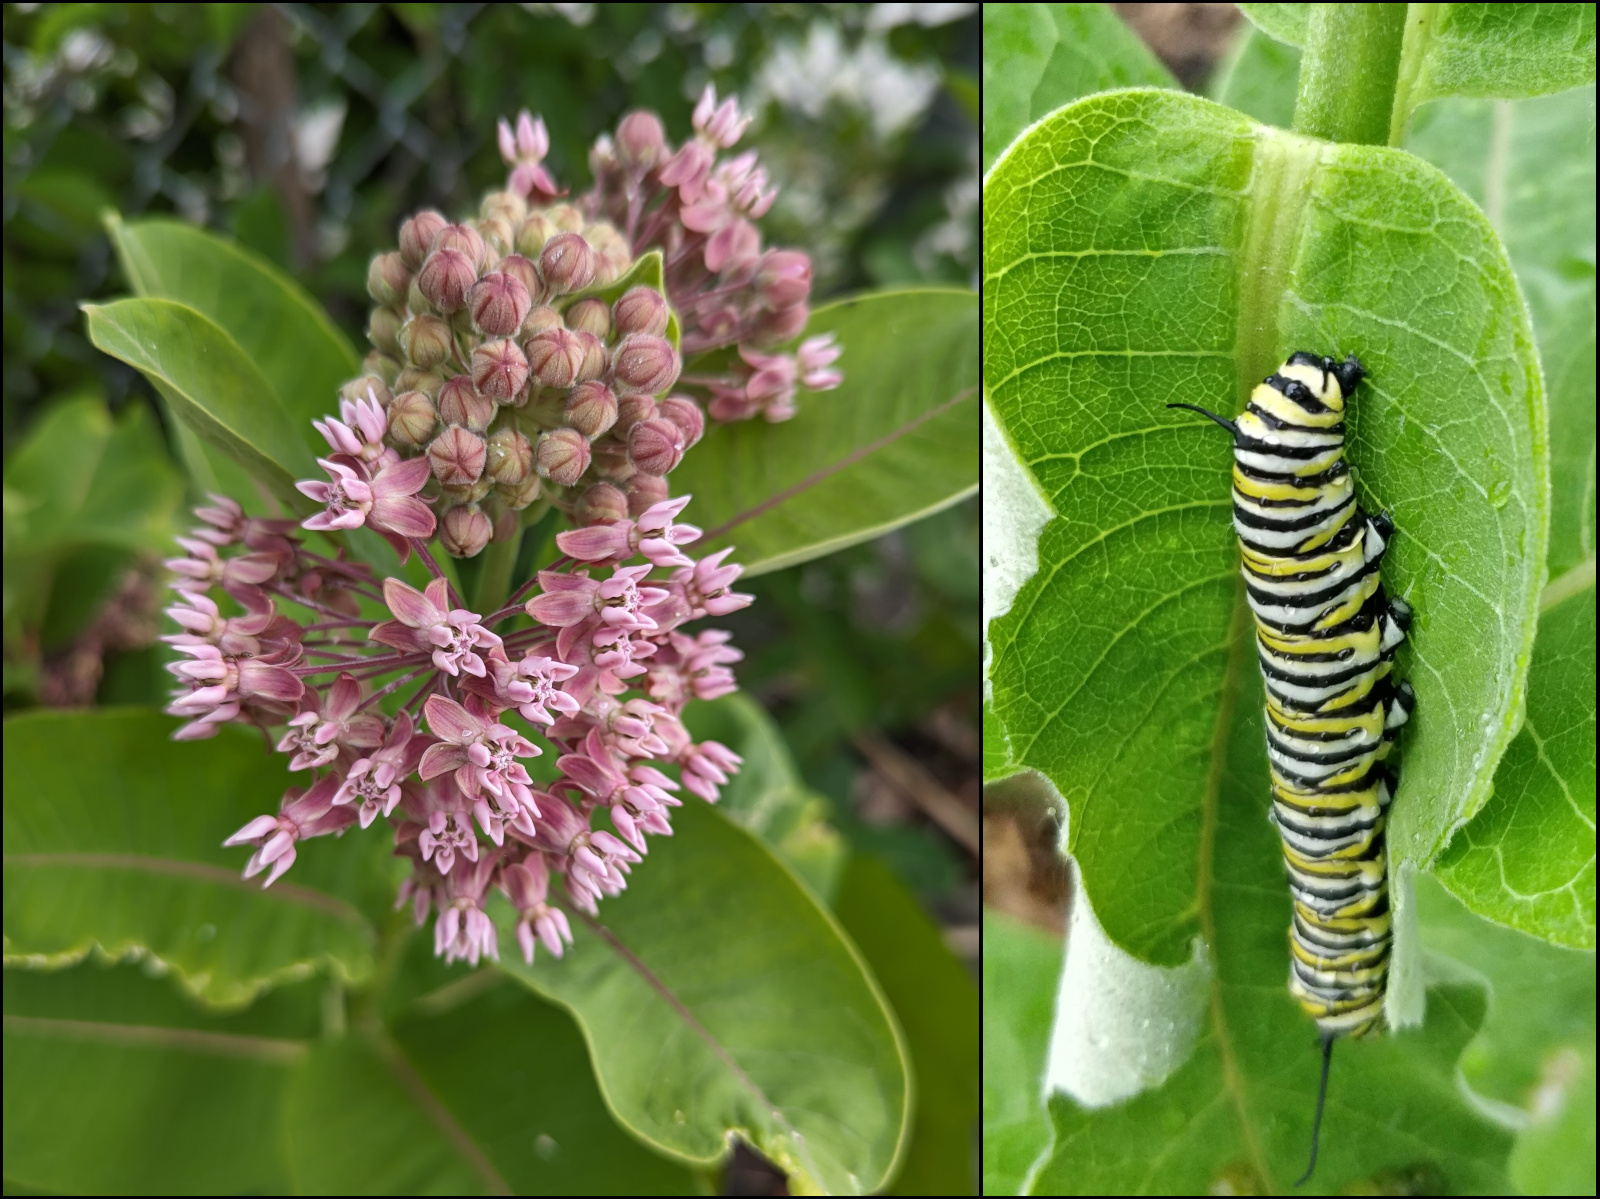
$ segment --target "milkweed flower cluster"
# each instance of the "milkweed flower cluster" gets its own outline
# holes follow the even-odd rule
[[[594,148],[595,189],[568,203],[542,162],[549,144],[543,124],[524,113],[498,131],[509,179],[469,222],[420,211],[400,225],[398,249],[374,258],[369,274],[374,352],[315,428],[327,445],[322,478],[295,484],[318,508],[302,520],[250,516],[232,499],[214,495],[172,560],[177,690],[168,711],[185,719],[177,739],[210,737],[224,721],[258,726],[304,779],[225,843],[252,849],[244,874],[270,885],[292,867],[301,841],[385,821],[411,871],[398,896],[422,924],[434,913],[435,951],[450,961],[499,955],[484,900],[499,889],[518,912],[518,945],[530,962],[537,943],[558,957],[571,939],[567,908],[594,914],[601,898],[619,893],[686,794],[712,803],[742,761],[726,745],[692,739],[681,718],[686,703],[731,693],[739,654],[726,632],[686,626],[745,607],[728,549],[697,559],[688,552],[702,533],[681,519],[690,497],[671,497],[666,478],[705,429],[704,398],[715,420],[792,416],[798,389],[837,386],[836,347],[825,337],[779,352],[805,325],[810,263],[796,251],[762,250],[754,225],[773,195],[752,154],[722,159],[749,122],[708,88],[683,146],[668,146],[655,116],[634,112]],[[556,505],[575,526],[555,537],[560,554],[492,612],[472,611],[441,568],[435,550],[463,558],[520,533],[531,505]],[[368,529],[425,566],[431,580],[421,589],[352,558],[349,539]],[[651,248],[663,251],[665,291],[626,278]],[[681,354],[725,365],[685,376]]]

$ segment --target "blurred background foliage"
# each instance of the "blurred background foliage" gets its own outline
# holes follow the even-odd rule
[[[768,243],[802,247],[814,256],[814,302],[848,292],[933,284],[976,285],[978,12],[975,4],[465,4],[11,4],[4,7],[5,710],[41,705],[162,701],[159,559],[180,517],[187,487],[145,380],[87,343],[78,304],[127,292],[103,229],[102,213],[170,214],[224,233],[288,269],[362,345],[368,257],[392,244],[401,216],[427,204],[455,213],[503,175],[493,137],[495,119],[526,106],[548,121],[555,177],[576,192],[588,184],[587,146],[633,106],[656,109],[674,139],[687,133],[692,104],[707,81],[757,114],[748,138],[782,190],[763,227]],[[979,643],[977,502],[973,499],[883,539],[751,582],[760,602],[728,623],[747,654],[740,681],[780,721],[804,775],[850,843],[883,859],[936,910],[956,951],[975,961]]]

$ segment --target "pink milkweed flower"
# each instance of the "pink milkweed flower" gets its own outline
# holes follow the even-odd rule
[[[567,891],[579,908],[592,915],[598,912],[598,901],[602,896],[619,894],[626,886],[626,876],[633,864],[642,860],[640,855],[616,837],[603,831],[591,829],[585,816],[564,800],[545,805],[539,820],[536,847],[547,850],[562,860],[556,865],[565,871]]]
[[[651,572],[651,566],[618,567],[604,583],[593,579],[587,575],[540,571],[539,578],[542,593],[527,602],[526,610],[537,622],[566,630],[596,617],[608,628],[649,631],[658,627],[644,610],[666,598],[667,591],[639,584]]]
[[[229,657],[213,644],[176,646],[194,660],[169,664],[167,668],[190,688],[177,694],[166,713],[194,719],[173,733],[173,740],[205,739],[214,735],[217,724],[237,717],[243,705],[257,700],[270,706],[294,704],[304,694],[304,685],[291,669],[258,659]]]
[[[436,810],[430,814],[428,826],[417,836],[423,861],[432,860],[434,867],[443,875],[449,875],[458,851],[468,861],[477,862],[479,853],[478,842],[467,813]]]
[[[656,567],[690,566],[694,562],[676,547],[696,541],[703,533],[697,526],[673,523],[690,501],[691,496],[681,496],[660,502],[646,509],[635,522],[626,520],[607,525],[595,525],[556,534],[557,547],[564,553],[581,561],[596,563],[625,561],[636,553],[641,553]]]
[[[500,645],[501,639],[481,624],[479,614],[463,609],[449,609],[449,584],[443,577],[432,580],[422,592],[391,576],[383,581],[385,600],[396,619],[379,623],[369,634],[370,639],[399,649],[419,652],[432,651],[432,661],[437,668],[454,677],[463,672],[482,678],[488,671],[478,650]]]
[[[424,456],[385,465],[369,482],[362,471],[335,459],[318,459],[330,476],[329,481],[308,480],[296,482],[297,490],[327,507],[302,522],[302,527],[315,531],[368,527],[386,537],[405,561],[409,551],[409,538],[431,538],[437,525],[434,515],[416,496],[432,475],[431,462]]]
[[[219,584],[231,592],[242,587],[255,587],[266,582],[279,572],[283,562],[276,554],[252,553],[223,560],[217,552],[217,547],[209,542],[187,537],[177,537],[175,542],[188,553],[186,557],[166,560],[163,565],[180,576],[172,585],[179,592],[204,592]]]
[[[483,956],[498,961],[497,930],[481,907],[497,862],[497,855],[490,854],[447,876],[438,889],[439,912],[435,926],[435,955],[444,957],[447,964],[464,959],[475,967]]]
[[[341,747],[370,748],[380,745],[384,736],[384,721],[377,713],[358,713],[362,695],[361,684],[349,672],[341,672],[330,687],[326,705],[318,712],[316,692],[308,693],[312,705],[289,721],[289,731],[277,745],[278,751],[295,754],[288,765],[291,771],[321,768],[338,758]]]
[[[495,677],[497,696],[516,708],[524,718],[532,723],[551,725],[557,719],[550,715],[550,707],[563,714],[572,714],[581,710],[578,701],[558,686],[578,675],[578,667],[530,651],[518,663],[511,663],[502,656],[496,659],[492,650],[490,665]]]
[[[304,792],[292,789],[286,793],[277,816],[260,816],[249,822],[222,844],[229,847],[248,843],[257,845],[243,872],[243,877],[249,879],[270,866],[270,871],[262,886],[269,886],[291,867],[296,857],[295,843],[299,840],[341,831],[355,821],[355,813],[349,809],[333,806],[333,796],[338,786],[337,777],[329,773]]]
[[[596,667],[613,675],[618,679],[628,679],[644,673],[647,668],[639,661],[656,653],[656,645],[635,635],[637,631],[623,627],[605,625],[592,634],[594,650],[593,660]]]
[[[424,709],[430,730],[441,740],[424,751],[419,766],[420,777],[427,781],[453,770],[457,788],[473,802],[474,813],[484,831],[498,845],[502,843],[506,823],[531,837],[536,831],[531,819],[539,814],[529,774],[518,759],[539,756],[543,751],[509,727],[477,716],[454,701],[437,694],[429,697]]]
[[[574,942],[567,916],[562,910],[547,903],[549,869],[542,854],[535,852],[522,862],[508,866],[501,872],[501,886],[520,916],[516,934],[525,960],[530,966],[533,962],[535,937],[558,959],[563,956],[564,946]]]
[[[719,106],[716,100],[715,86],[708,83],[700,98],[692,115],[692,125],[706,140],[721,148],[728,148],[737,143],[752,120],[751,116],[742,116],[736,97],[729,97]]]
[[[397,715],[381,747],[371,754],[354,762],[332,801],[336,804],[359,804],[359,820],[362,828],[368,827],[379,813],[389,816],[402,797],[401,781],[415,771],[426,746],[426,738],[416,736],[410,714],[403,709]]]
[[[514,133],[510,124],[503,117],[498,123],[498,145],[503,161],[512,168],[506,188],[530,200],[536,192],[546,196],[556,196],[560,191],[546,169],[541,165],[549,147],[548,133],[541,117],[536,119],[525,109],[518,114]]]
[[[721,616],[741,609],[753,602],[753,596],[728,590],[744,569],[738,564],[723,565],[723,561],[732,551],[730,547],[700,560],[693,566],[679,569],[671,577],[671,582],[682,587],[692,609],[692,618],[698,618],[706,614]]]
[[[683,788],[714,804],[720,796],[719,787],[728,783],[730,775],[737,772],[743,761],[742,757],[721,743],[709,740],[695,744],[691,744],[679,759]]]
[[[334,452],[354,457],[373,470],[400,461],[397,452],[383,444],[387,428],[387,416],[373,389],[369,387],[367,398],[354,401],[340,400],[341,420],[330,417],[312,421],[313,425],[324,437]]]
[[[805,339],[798,348],[797,359],[803,385],[812,390],[827,390],[835,388],[844,380],[841,371],[826,369],[842,355],[842,348],[836,344],[834,333],[828,333]]]

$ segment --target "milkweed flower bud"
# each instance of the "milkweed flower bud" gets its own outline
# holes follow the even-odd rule
[[[579,384],[569,395],[565,406],[564,417],[569,425],[591,439],[608,431],[617,421],[618,401],[611,389],[597,380],[590,380]]]
[[[515,247],[515,224],[502,216],[491,216],[479,220],[474,226],[482,237],[486,250],[480,265],[481,270],[491,268],[506,254],[513,251]]]
[[[680,366],[677,356],[670,343],[661,337],[644,334],[633,334],[623,339],[614,352],[612,373],[618,393],[637,392],[656,395],[668,389],[678,377]]]
[[[550,238],[559,232],[554,223],[544,214],[536,212],[528,216],[518,227],[515,242],[517,254],[531,258],[537,258]]]
[[[559,203],[546,208],[546,213],[558,231],[581,233],[585,228],[587,222],[582,212],[575,206],[569,203]]]
[[[705,417],[698,404],[688,397],[674,394],[659,402],[658,407],[660,415],[677,426],[683,434],[685,448],[691,447],[699,441],[704,431]]]
[[[525,342],[525,356],[533,378],[546,388],[568,389],[576,382],[586,356],[586,347],[578,334],[561,327],[540,331]]]
[[[564,318],[566,326],[574,331],[587,332],[603,340],[610,335],[611,327],[611,312],[609,306],[602,300],[592,298],[578,301],[568,308]]]
[[[395,391],[414,390],[423,392],[436,401],[444,382],[444,377],[435,371],[409,366],[400,371],[395,380]]]
[[[600,378],[605,373],[607,366],[607,353],[603,342],[590,332],[579,331],[575,333],[583,349],[583,357],[576,378],[579,383]]]
[[[457,558],[469,558],[478,554],[489,542],[493,533],[493,524],[476,502],[447,509],[440,522],[440,541],[448,553]]]
[[[609,284],[624,274],[633,261],[632,249],[621,233],[608,223],[598,222],[587,226],[582,233],[596,256],[595,282],[599,284]]]
[[[380,406],[387,409],[392,400],[391,390],[383,378],[375,374],[365,374],[346,383],[340,388],[339,396],[342,401],[353,402],[368,398],[375,399]]]
[[[400,344],[411,363],[425,370],[430,370],[446,361],[452,353],[453,343],[450,329],[447,323],[439,317],[431,314],[420,314],[414,316],[403,325],[400,332]]]
[[[640,473],[658,477],[668,474],[681,460],[685,444],[684,432],[674,423],[664,418],[658,417],[643,421],[633,427],[628,436],[628,458]]]
[[[426,452],[435,476],[442,485],[449,487],[466,487],[476,482],[482,475],[485,463],[486,447],[483,438],[466,428],[452,425],[430,443]]]
[[[423,295],[434,308],[443,313],[452,313],[464,307],[467,295],[477,278],[477,271],[473,262],[465,252],[455,249],[441,249],[430,254],[417,277],[417,285]]]
[[[480,206],[480,214],[483,218],[502,217],[508,220],[514,225],[519,224],[526,216],[528,211],[527,204],[523,197],[515,192],[503,190],[486,194]]]
[[[659,292],[649,287],[641,285],[630,289],[616,302],[612,314],[617,331],[623,335],[641,333],[659,336],[665,333],[669,322],[669,313],[666,300]]]
[[[530,308],[542,298],[542,282],[539,275],[537,265],[533,260],[518,253],[512,253],[504,256],[497,265],[496,270],[515,279],[522,284],[528,295]],[[525,318],[530,314],[526,311],[522,314]]]
[[[495,337],[507,337],[517,332],[532,306],[530,294],[520,279],[501,269],[486,274],[473,285],[468,298],[468,305],[474,324],[484,334]]]
[[[619,439],[615,436],[599,438],[592,445],[592,469],[600,478],[621,484],[638,471],[628,459],[626,439]]]
[[[465,254],[476,270],[482,269],[485,258],[485,246],[481,234],[470,224],[452,224],[444,227],[435,234],[430,250],[430,254],[445,250],[456,250]]]
[[[591,462],[591,450],[588,440],[575,429],[563,428],[541,434],[535,453],[538,474],[563,486],[571,486],[577,483]]]
[[[388,354],[397,355],[401,353],[398,336],[403,316],[395,310],[387,307],[376,307],[369,313],[368,340],[378,349]]]
[[[510,509],[519,511],[527,507],[540,497],[543,491],[543,480],[537,472],[530,468],[528,475],[518,483],[496,485],[495,492]]]
[[[485,431],[495,415],[496,405],[492,399],[484,395],[476,388],[472,379],[465,375],[455,375],[445,382],[440,392],[438,403],[439,415],[447,424],[462,426],[479,433]]]
[[[613,431],[619,436],[627,434],[636,425],[642,421],[659,416],[659,410],[654,398],[642,392],[623,396],[618,399],[618,415]]]
[[[615,145],[619,160],[626,168],[639,173],[647,171],[659,161],[665,148],[665,133],[659,118],[650,112],[636,111],[625,116],[618,127]]]
[[[532,444],[526,436],[516,429],[502,428],[489,436],[487,443],[485,476],[499,486],[514,487],[524,481],[533,470],[534,453]]]
[[[579,498],[574,507],[574,519],[582,527],[611,524],[627,519],[629,514],[627,497],[621,489],[609,482],[600,482],[588,488]]]
[[[419,270],[427,256],[435,236],[449,223],[442,214],[431,209],[419,212],[402,223],[399,233],[399,251],[404,265],[411,271]]]
[[[513,341],[506,339],[480,346],[471,356],[472,381],[483,395],[498,402],[509,402],[523,387],[530,375],[526,357]]]
[[[802,252],[787,250],[771,250],[762,256],[755,281],[763,300],[770,309],[788,308],[804,302],[809,295],[811,284],[811,265],[809,257]]]
[[[431,399],[424,392],[413,390],[404,392],[393,398],[388,408],[388,434],[391,439],[401,445],[409,447],[420,447],[430,441],[437,426],[438,414]]]
[[[396,251],[375,256],[370,262],[367,279],[368,295],[378,304],[388,306],[402,304],[408,292],[411,274],[401,254]]]
[[[526,339],[549,329],[565,327],[561,314],[551,307],[542,305],[532,308],[525,319],[521,328],[521,333],[524,339],[524,349],[527,350]]]
[[[631,478],[626,485],[627,502],[629,515],[637,518],[642,516],[651,508],[667,500],[668,496],[668,485],[665,478],[641,473]]]
[[[562,232],[551,237],[540,252],[539,265],[541,275],[550,294],[561,295],[582,290],[594,280],[597,266],[596,257],[593,250],[580,234],[573,232]]]

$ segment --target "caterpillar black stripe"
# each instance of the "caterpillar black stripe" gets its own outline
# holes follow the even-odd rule
[[[1386,759],[1415,702],[1411,686],[1392,677],[1394,653],[1410,623],[1410,609],[1401,599],[1386,596],[1378,571],[1394,527],[1385,515],[1369,516],[1358,507],[1344,454],[1345,406],[1366,372],[1353,354],[1343,361],[1297,352],[1253,390],[1245,411],[1233,422],[1189,404],[1167,405],[1199,412],[1234,434],[1233,513],[1266,693],[1266,735],[1274,821],[1279,829],[1292,897],[1290,993],[1319,1026],[1323,1058],[1307,1181],[1313,1170],[1334,1038],[1364,1036],[1381,1028],[1391,941],[1391,921],[1383,829],[1398,780]]]

